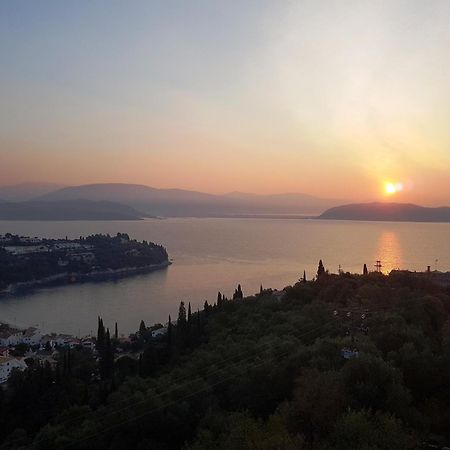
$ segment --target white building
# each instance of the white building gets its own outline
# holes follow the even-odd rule
[[[17,369],[22,371],[28,368],[24,360],[20,358],[8,357],[0,357],[0,383],[6,382],[14,369]]]
[[[168,331],[168,328],[166,327],[162,327],[152,331],[151,335],[153,339],[154,338],[159,337],[166,335]]]
[[[82,339],[82,341],[81,343],[83,348],[86,349],[93,351],[95,350],[95,343],[92,339],[88,338],[86,339]]]
[[[44,253],[49,252],[49,247],[45,245],[34,245],[32,246],[5,246],[4,248],[5,250],[13,255],[23,255],[35,253]]]
[[[30,327],[23,332],[22,341],[22,343],[24,343],[32,346],[40,344],[43,335],[42,334],[39,330],[33,327]]]
[[[0,344],[3,346],[14,346],[19,344],[22,343],[23,335],[22,331],[10,331],[12,332],[2,333],[2,335],[0,338]]]
[[[80,243],[74,242],[59,242],[53,245],[53,250],[62,250],[79,249],[82,247]]]

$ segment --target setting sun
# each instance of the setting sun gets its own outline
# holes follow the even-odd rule
[[[399,182],[395,183],[391,182],[386,182],[384,188],[385,194],[388,195],[392,195],[399,192],[403,190],[403,184]]]

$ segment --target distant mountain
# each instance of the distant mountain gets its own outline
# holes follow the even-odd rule
[[[320,215],[318,219],[352,220],[375,221],[398,221],[421,222],[450,222],[450,207],[439,207],[437,208],[425,207],[412,204],[373,202],[375,203],[351,204],[331,208]]]
[[[79,220],[140,220],[142,216],[140,212],[128,206],[113,202],[101,201],[75,200],[69,200],[67,201],[56,201],[52,202],[46,201],[8,202],[0,203],[0,220],[56,220],[60,221]]]
[[[44,195],[51,192],[62,188],[65,185],[50,183],[21,183],[23,184],[0,186],[0,199],[4,201],[11,201],[13,202],[30,200],[38,196]]]
[[[305,194],[290,194],[262,195],[239,193],[232,193],[224,195],[217,195],[178,189],[159,189],[142,185],[124,184],[92,184],[73,187],[68,187],[40,196],[39,200],[47,201],[84,199],[97,201],[104,200],[118,202],[128,205],[150,215],[173,217],[193,216],[204,217],[220,217],[246,215],[283,214],[317,214],[325,209],[341,203],[337,200],[316,198]]]

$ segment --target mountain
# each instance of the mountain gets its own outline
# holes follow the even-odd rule
[[[92,184],[72,187],[67,187],[41,196],[37,199],[44,201],[56,201],[82,199],[99,201],[104,200],[118,202],[128,205],[150,215],[173,217],[193,216],[204,217],[220,217],[245,215],[286,214],[316,214],[327,208],[340,204],[337,200],[318,198],[304,194],[292,194],[262,195],[239,193],[233,193],[222,195],[217,195],[179,189],[159,189],[143,185],[127,184]]]
[[[79,220],[140,220],[142,216],[140,212],[128,206],[113,202],[101,201],[75,200],[69,200],[67,201],[54,201],[50,202],[46,201],[8,202],[0,203],[0,220],[56,220],[60,221]]]
[[[14,185],[0,186],[0,199],[3,201],[9,201],[14,202],[31,200],[31,199],[51,192],[62,188],[65,185],[50,183],[23,183]]]
[[[348,220],[381,221],[398,221],[421,222],[450,222],[450,207],[438,207],[436,208],[420,206],[412,204],[372,202],[374,203],[351,204],[334,207],[327,210],[317,218],[321,219]]]

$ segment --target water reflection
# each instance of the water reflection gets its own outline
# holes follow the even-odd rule
[[[402,259],[402,249],[396,232],[392,231],[383,231],[380,235],[377,245],[375,257],[381,264],[381,271],[384,273],[388,273],[393,270],[402,268],[403,264]]]

